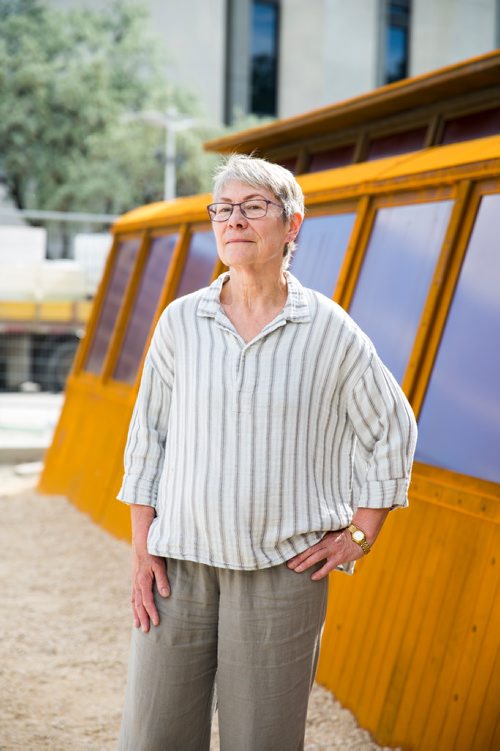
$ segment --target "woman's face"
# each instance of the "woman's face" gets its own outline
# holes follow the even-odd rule
[[[224,222],[212,222],[219,256],[225,265],[231,268],[252,268],[256,271],[277,267],[281,268],[285,243],[295,239],[303,219],[298,213],[288,220],[284,220],[280,205],[279,200],[268,190],[254,187],[238,181],[230,181],[225,184],[219,196],[215,199],[217,202],[238,203],[252,199],[266,199],[273,202],[268,208],[267,215],[257,219],[249,219],[242,215],[240,206],[235,206],[229,219]]]

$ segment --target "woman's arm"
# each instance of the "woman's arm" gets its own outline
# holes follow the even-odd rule
[[[132,535],[132,578],[131,601],[134,623],[135,628],[141,627],[144,632],[148,632],[150,627],[150,620],[156,627],[160,620],[153,596],[153,586],[155,581],[160,595],[167,598],[171,592],[167,576],[165,559],[161,557],[152,555],[147,551],[147,537],[150,526],[155,516],[154,507],[135,504],[131,504]]]
[[[147,632],[151,623],[158,625],[159,617],[153,596],[153,586],[155,582],[161,595],[167,597],[170,593],[166,570],[165,559],[148,553],[147,544],[148,532],[156,514],[157,494],[165,457],[165,447],[174,377],[174,361],[172,340],[168,325],[166,310],[160,319],[146,357],[139,390],[130,424],[124,459],[125,471],[118,499],[130,505],[132,528],[132,573],[131,602],[134,624]]]
[[[319,580],[323,578],[340,565],[349,563],[360,558],[365,554],[360,545],[354,542],[349,531],[345,529],[339,531],[329,532],[317,543],[304,551],[287,562],[288,567],[297,572],[301,572],[308,569],[316,563],[325,560],[325,565],[310,577],[314,580]],[[373,509],[359,507],[351,522],[365,533],[367,542],[371,546],[379,534],[389,512],[388,508]]]
[[[374,354],[369,365],[353,389],[348,406],[349,417],[367,461],[366,475],[360,489],[360,504],[356,508],[351,522],[365,533],[368,544],[372,545],[379,533],[390,510],[395,507],[407,505],[407,494],[417,434],[417,427],[411,408],[399,386],[376,355]],[[324,566],[312,575],[313,580],[321,579],[337,566],[355,561],[365,554],[361,546],[353,540],[350,532],[344,529],[326,533],[319,542],[289,561],[287,565],[292,569],[299,572],[307,569],[320,561],[325,560]]]

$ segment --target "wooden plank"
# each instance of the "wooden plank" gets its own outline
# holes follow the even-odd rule
[[[454,550],[457,522],[456,515],[434,510],[420,527],[420,535],[431,535],[433,543],[429,549],[427,563],[422,573],[425,596],[419,601],[421,626],[415,639],[414,632],[409,635],[414,650],[405,654],[407,678],[400,693],[397,711],[388,712],[384,720],[387,724],[380,727],[380,739],[390,733],[392,736],[418,747],[418,743],[423,732],[428,711],[429,693],[432,694],[433,682],[436,678],[436,671],[432,664],[435,633],[439,626],[442,603],[446,596],[449,580],[454,574],[454,562],[449,552]]]
[[[370,678],[355,704],[369,712],[374,726],[377,730],[377,738],[385,744],[398,712],[402,687],[407,676],[407,667],[414,649],[405,649],[408,642],[413,643],[418,635],[411,632],[420,623],[427,596],[427,583],[429,564],[432,560],[433,536],[422,534],[422,530],[429,527],[436,515],[429,512],[423,505],[415,502],[405,522],[408,529],[401,554],[393,559],[394,583],[389,589],[389,600],[384,608],[383,617],[372,652],[372,658],[369,668]]]
[[[467,478],[477,480],[478,486],[476,490],[468,490],[466,480],[463,481],[463,487],[453,487],[434,481],[426,481],[415,473],[412,483],[413,494],[423,502],[430,503],[461,514],[471,516],[477,519],[491,523],[500,523],[500,505],[498,497],[489,495],[486,481],[482,481],[477,478]]]
[[[490,747],[490,751],[498,751],[500,748],[500,713],[498,710],[496,714],[496,719],[493,733],[493,737],[492,742]],[[495,666],[495,675],[498,677],[500,674],[500,657],[498,657]],[[500,691],[496,694],[500,693]]]
[[[458,736],[462,749],[470,748],[479,751],[487,750],[494,731],[494,718],[500,710],[499,693],[489,694],[488,677],[494,673],[495,662],[498,658],[498,645],[500,630],[500,590],[498,578],[498,528],[496,534],[495,563],[491,567],[487,580],[488,586],[481,600],[478,615],[478,621],[482,629],[475,665],[471,673],[470,684],[459,729]],[[498,673],[491,679],[498,685]]]
[[[66,493],[68,486],[68,476],[73,473],[81,460],[81,451],[75,447],[83,448],[79,443],[78,429],[87,416],[86,407],[86,400],[83,396],[80,385],[70,379],[66,387],[66,396],[53,437],[52,442],[46,453],[43,470],[38,485],[39,491],[43,493]]]
[[[370,675],[373,652],[378,650],[380,630],[387,618],[387,609],[393,600],[393,593],[398,583],[395,564],[405,547],[405,540],[408,533],[408,525],[404,525],[402,519],[397,527],[398,533],[394,532],[395,521],[393,517],[391,526],[385,527],[372,552],[373,559],[367,558],[363,560],[363,582],[360,575],[359,587],[351,596],[354,607],[351,608],[351,621],[348,629],[349,639],[343,654],[340,670],[337,692],[339,696],[349,696],[349,702],[356,707],[364,722],[369,722],[370,715],[357,700],[358,693]],[[360,618],[360,609],[369,616],[369,628],[365,616]],[[359,676],[364,676],[362,682]]]
[[[476,726],[474,712],[466,709],[472,685],[472,679],[483,645],[484,638],[495,607],[499,608],[497,600],[495,604],[495,592],[498,586],[498,573],[494,554],[495,544],[498,540],[498,529],[481,525],[485,536],[477,547],[477,558],[475,562],[475,572],[471,573],[472,583],[476,590],[476,596],[471,596],[464,592],[461,611],[458,615],[464,619],[465,631],[461,636],[461,648],[459,657],[455,664],[455,673],[451,683],[452,695],[448,697],[448,707],[443,713],[443,724],[440,739],[441,748],[471,748]],[[480,680],[484,683],[485,677],[481,675]],[[491,728],[494,723],[487,722]]]
[[[437,743],[439,748],[450,748],[438,740],[443,737],[446,714],[452,705],[460,703],[461,698],[456,683],[457,666],[463,654],[471,626],[471,617],[479,590],[478,583],[486,570],[485,552],[490,550],[493,536],[493,528],[485,523],[477,522],[471,524],[462,518],[460,534],[456,541],[454,575],[448,586],[447,598],[443,604],[443,615],[448,617],[449,627],[443,639],[443,646],[437,682],[432,697],[432,705],[428,715],[422,744]]]
[[[362,573],[358,570],[352,578],[340,572],[330,574],[329,602],[321,649],[320,660],[318,670],[318,681],[336,693],[340,687],[340,682],[339,678],[342,674],[342,662],[352,640],[352,628],[356,621],[356,593],[359,588]]]

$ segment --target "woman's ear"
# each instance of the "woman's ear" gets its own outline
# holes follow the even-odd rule
[[[287,242],[294,241],[298,234],[303,220],[303,216],[299,212],[295,212],[292,216],[289,221],[290,222],[289,231],[287,234]]]

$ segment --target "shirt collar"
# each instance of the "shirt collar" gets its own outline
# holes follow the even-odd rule
[[[283,317],[287,320],[297,322],[305,322],[311,320],[310,308],[306,298],[305,290],[296,277],[286,270],[285,272],[288,288],[288,293],[286,302],[282,312]],[[223,284],[230,278],[230,271],[224,272],[207,287],[197,306],[197,315],[203,317],[216,317],[217,313],[221,310],[220,301],[220,295]]]

